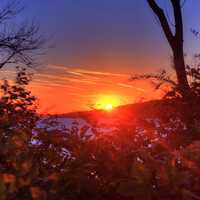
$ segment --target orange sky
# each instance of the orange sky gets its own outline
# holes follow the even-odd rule
[[[37,73],[35,73],[33,80],[29,86],[33,94],[37,96],[39,101],[39,111],[43,113],[63,113],[75,111],[86,110],[90,109],[90,104],[95,104],[102,98],[106,96],[111,96],[118,99],[119,104],[125,104],[137,102],[144,99],[150,99],[159,97],[159,92],[153,92],[153,88],[148,83],[143,81],[136,82],[132,82],[128,79],[130,79],[131,75],[126,73],[113,73],[106,71],[98,71],[83,69],[72,67],[50,65],[42,69],[38,69]]]
[[[89,105],[97,103],[102,96],[115,96],[121,104],[134,103],[143,99],[147,100],[159,97],[159,92],[155,92],[150,85],[143,81],[137,82],[129,82],[131,74],[155,73],[162,69],[171,69],[171,51],[169,46],[156,18],[153,14],[146,1],[125,1],[119,0],[87,1],[68,1],[64,0],[56,1],[49,1],[33,0],[29,1],[23,0],[25,9],[16,20],[16,24],[27,19],[36,19],[41,28],[40,33],[46,39],[47,45],[43,57],[36,61],[43,63],[34,70],[34,77],[29,87],[33,93],[38,97],[39,111],[49,113],[62,113],[89,109]],[[186,1],[183,8],[184,34],[184,45],[187,62],[190,60],[190,56],[200,51],[199,44],[199,40],[191,32],[191,28],[195,28],[199,32],[199,11],[200,1]],[[173,28],[173,17],[171,17],[172,6],[164,0],[160,0],[159,4],[165,11],[170,21],[171,28]],[[6,73],[8,79],[14,78],[13,70],[7,68],[3,68],[0,75],[2,78]],[[2,0],[1,3],[8,0]],[[3,73],[4,70],[8,72]]]

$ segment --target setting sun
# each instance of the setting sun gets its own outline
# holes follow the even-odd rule
[[[102,109],[108,111],[112,111],[113,109],[121,104],[121,101],[119,97],[115,96],[107,96],[101,95],[103,96],[99,96],[97,100],[95,105],[96,109]]]
[[[106,104],[105,106],[105,110],[109,111],[113,109],[113,105],[111,104]]]

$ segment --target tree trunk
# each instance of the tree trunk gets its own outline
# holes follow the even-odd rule
[[[187,77],[184,58],[183,47],[183,23],[182,19],[181,2],[180,0],[168,0],[170,1],[173,8],[175,27],[175,31],[174,35],[169,24],[166,16],[162,8],[160,8],[156,2],[156,0],[147,0],[148,3],[151,8],[158,18],[160,22],[161,26],[171,48],[173,53],[173,61],[178,83],[178,88],[180,92],[183,97],[187,97],[191,95],[191,90],[188,82]]]
[[[179,89],[183,97],[185,97],[189,95],[190,93],[190,89],[189,84],[187,78],[185,67],[185,65],[183,49],[182,47],[178,47],[178,45],[176,45],[171,49],[173,50],[174,66],[177,78],[178,84]]]

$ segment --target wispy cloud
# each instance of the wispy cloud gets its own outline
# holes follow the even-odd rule
[[[117,85],[123,87],[128,88],[132,88],[139,91],[144,92],[146,91],[142,88],[136,87],[132,85],[124,83],[117,83]]]
[[[121,86],[127,88],[133,88],[133,86],[128,84],[122,83],[117,83],[118,86]]]
[[[92,98],[97,96],[93,94],[81,94],[73,92],[69,92],[68,94],[73,96],[77,96],[83,98],[89,98],[87,97]]]
[[[97,84],[98,85],[109,85],[114,83],[111,81],[113,78],[118,79],[128,79],[128,75],[126,74],[113,73],[109,72],[104,72],[79,68],[56,65],[48,65],[47,68],[48,70],[41,71],[41,73],[37,73],[35,77],[35,83],[36,81],[40,81],[41,85],[42,85],[48,82],[49,84],[53,86],[58,85],[63,86],[61,85],[66,85],[71,82],[71,83],[76,84],[93,85]],[[110,79],[107,78],[109,77]],[[44,81],[46,82],[41,82]]]
[[[74,69],[75,71],[80,73],[82,74],[94,76],[96,75],[97,76],[110,76],[114,77],[112,76],[119,77],[127,77],[127,74],[121,74],[117,73],[105,72],[95,71],[83,69]]]
[[[78,67],[70,66],[72,67],[67,66],[53,65],[48,65],[48,68],[55,70],[63,70],[63,72],[71,73],[72,74],[82,76],[86,75],[91,76],[111,76],[122,77],[126,77],[130,75],[120,73],[116,73],[101,71],[85,69]]]
[[[65,84],[68,82],[85,83],[86,84],[96,84],[95,80],[87,79],[89,78],[82,77],[68,76],[66,73],[66,76],[63,76],[63,74],[59,75],[61,74],[39,74],[35,76],[35,81],[39,81],[37,80],[49,82],[49,84],[55,83],[60,84]]]
[[[39,86],[50,87],[56,87],[70,89],[83,91],[86,89],[79,87],[73,86],[68,84],[56,83],[50,83],[47,81],[45,81],[35,80],[34,83],[31,84],[32,87],[39,87],[37,86],[41,87]]]
[[[88,91],[91,85],[92,89],[90,90],[94,91],[94,88],[102,90],[103,88],[111,90],[112,88],[117,91],[117,87],[121,87],[128,88],[136,90],[143,92],[146,91],[142,88],[136,87],[134,85],[127,83],[127,82],[129,78],[129,74],[121,73],[123,74],[95,70],[85,69],[82,68],[56,65],[49,65],[47,66],[48,70],[45,70],[40,73],[36,74],[34,81],[35,83],[45,87],[60,87],[64,88],[69,89],[68,92],[70,92],[72,88],[76,91],[79,90]],[[84,96],[86,95],[78,94],[76,92],[75,96]]]
[[[65,78],[66,81],[69,81],[79,83],[93,84],[97,84],[96,83],[95,81],[92,81],[88,79],[84,79],[70,78]]]

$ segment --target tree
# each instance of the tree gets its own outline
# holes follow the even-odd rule
[[[155,0],[147,0],[148,3],[150,7],[158,18],[160,22],[163,31],[172,50],[173,54],[173,58],[174,66],[176,73],[178,83],[178,87],[182,96],[186,97],[191,93],[190,91],[190,87],[187,79],[186,68],[184,59],[183,44],[184,40],[183,39],[183,24],[182,17],[181,4],[181,0],[170,0],[171,4],[173,8],[174,17],[175,25],[175,29],[174,34],[170,26],[166,16],[162,8],[159,7]]]
[[[32,67],[34,63],[34,60],[33,55],[36,55],[36,51],[38,51],[44,42],[42,38],[38,33],[39,27],[33,23],[30,24],[24,23],[20,25],[15,29],[10,27],[14,25],[13,24],[9,22],[14,19],[22,10],[22,8],[17,0],[12,0],[14,1],[9,1],[4,7],[0,9],[0,65],[0,69],[8,65]]]

